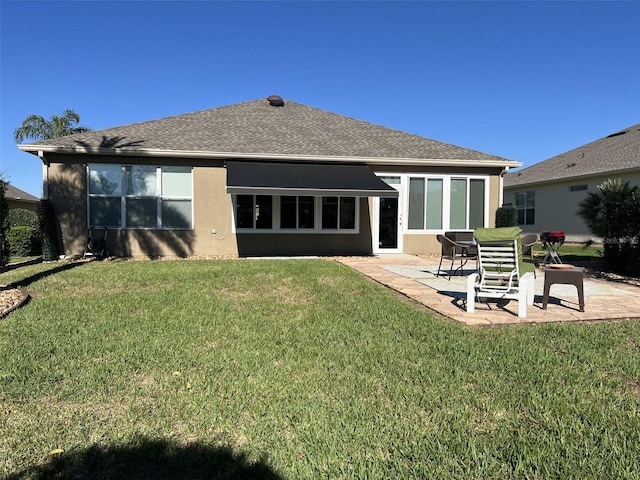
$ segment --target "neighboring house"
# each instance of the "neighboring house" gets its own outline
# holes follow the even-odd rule
[[[19,208],[37,212],[37,206],[40,200],[34,196],[7,183],[6,186],[5,196],[9,209],[15,209]]]
[[[441,251],[435,235],[446,230],[466,230],[494,224],[495,211],[502,203],[502,177],[508,169],[522,165],[518,162],[397,131],[271,96],[267,99],[253,101],[104,130],[89,132],[18,146],[22,150],[39,156],[44,164],[44,194],[52,203],[59,223],[66,255],[78,255],[84,252],[88,227],[92,225],[108,226],[108,247],[113,254],[124,256],[205,256],[366,255],[379,252],[434,253]]]
[[[549,230],[565,231],[567,241],[584,242],[593,239],[593,235],[576,213],[579,204],[586,196],[588,192],[596,191],[598,185],[611,178],[620,178],[640,187],[640,123],[522,170],[508,173],[504,179],[504,203],[518,208],[518,223],[524,231],[537,233]]]

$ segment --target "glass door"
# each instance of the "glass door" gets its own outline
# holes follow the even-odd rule
[[[374,199],[373,253],[402,253],[402,188],[399,176],[381,176],[380,178],[400,192],[398,197],[380,197]]]

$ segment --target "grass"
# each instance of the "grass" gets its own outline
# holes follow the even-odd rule
[[[0,275],[0,284],[14,282],[31,292],[33,300],[0,322],[0,477],[15,478],[435,478],[562,479],[640,478],[640,321],[475,330],[443,320],[338,264],[322,260],[240,260],[236,261],[191,261],[46,263],[17,268]]]

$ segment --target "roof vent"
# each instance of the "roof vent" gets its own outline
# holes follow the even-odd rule
[[[283,100],[280,96],[274,95],[272,95],[267,98],[271,106],[280,107],[284,106],[284,102]]]

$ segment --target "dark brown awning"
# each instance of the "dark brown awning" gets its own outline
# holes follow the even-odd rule
[[[398,191],[380,179],[365,165],[315,164],[258,162],[244,161],[228,161],[226,165],[227,171],[227,181],[226,192],[232,194],[285,195],[351,196],[362,197],[398,197]]]

